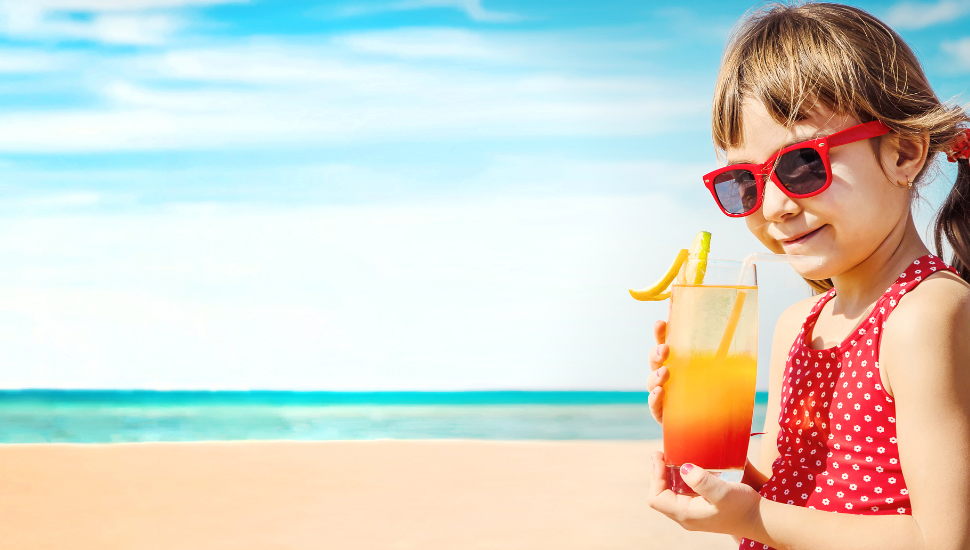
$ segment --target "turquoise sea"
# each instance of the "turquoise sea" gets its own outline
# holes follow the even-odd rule
[[[0,443],[86,443],[223,440],[342,440],[411,439],[568,440],[572,439],[639,440],[661,438],[660,428],[649,415],[646,392],[522,391],[430,392],[353,392],[39,390],[0,390]],[[758,392],[752,431],[760,431],[764,421],[766,394]]]

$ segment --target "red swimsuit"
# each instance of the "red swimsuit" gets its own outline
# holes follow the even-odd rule
[[[761,496],[783,503],[829,511],[864,515],[911,514],[910,501],[900,465],[896,435],[895,402],[881,385],[879,366],[879,345],[886,320],[903,296],[928,276],[939,270],[953,270],[937,257],[928,255],[913,262],[877,302],[870,316],[838,346],[821,350],[810,349],[805,341],[825,304],[835,296],[834,289],[823,295],[812,309],[789,353],[782,387],[777,444],[780,455],[772,465],[772,476],[761,490]],[[745,538],[741,543],[741,549],[770,547]]]

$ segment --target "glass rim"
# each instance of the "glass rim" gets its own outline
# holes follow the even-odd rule
[[[734,286],[748,288],[757,288],[757,269],[754,263],[746,264],[741,260],[732,260],[717,258],[707,258],[706,263],[704,280],[699,284],[693,284],[672,282],[672,286],[695,287],[709,286],[714,287]],[[688,262],[698,260],[697,256],[688,257]],[[686,269],[686,265],[681,269]]]

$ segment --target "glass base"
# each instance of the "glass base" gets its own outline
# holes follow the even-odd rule
[[[668,487],[677,494],[692,496],[698,496],[684,481],[681,477],[680,472],[681,466],[666,465],[666,479]],[[743,468],[738,469],[707,469],[706,471],[726,482],[740,482],[743,477]]]

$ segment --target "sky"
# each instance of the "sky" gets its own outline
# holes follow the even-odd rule
[[[690,2],[526,0],[0,0],[0,388],[295,389],[299,390],[644,389],[653,320],[666,318],[666,303],[635,303],[625,290],[651,283],[700,229],[713,232],[713,256],[734,259],[762,249],[739,221],[722,217],[699,180],[717,164],[710,138],[710,103],[720,54],[734,22],[756,4],[731,0]],[[938,95],[965,103],[970,73],[970,0],[858,3],[893,25],[919,54]],[[787,270],[767,267],[761,273],[761,356],[766,357],[774,319],[789,304],[810,294]],[[930,189],[918,220],[925,227],[948,184],[944,176]]]

